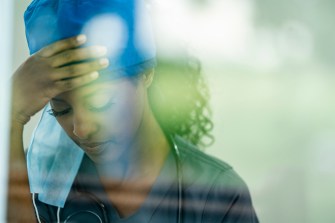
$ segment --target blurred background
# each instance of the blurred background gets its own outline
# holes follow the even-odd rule
[[[205,151],[231,164],[247,183],[251,192],[255,208],[261,222],[279,223],[318,222],[335,222],[335,126],[335,63],[335,28],[333,30],[335,1],[327,0],[281,0],[152,0],[148,6],[153,14],[159,54],[162,58],[178,60],[181,49],[186,49],[191,54],[200,59],[204,73],[210,89],[213,114],[215,143]],[[13,39],[12,53],[14,70],[29,56],[25,38],[23,20],[23,13],[31,0],[15,0],[14,6]],[[28,146],[31,134],[38,120],[38,114],[25,129],[25,146]]]

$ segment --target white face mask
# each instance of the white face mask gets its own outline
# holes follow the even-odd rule
[[[39,193],[38,199],[47,204],[63,207],[65,203],[81,163],[84,153],[68,136],[53,116],[49,115],[47,111],[51,109],[50,105],[47,105],[43,111],[42,116],[34,132],[27,154],[27,164],[29,181],[31,193]]]

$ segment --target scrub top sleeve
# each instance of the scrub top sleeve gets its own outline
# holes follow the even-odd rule
[[[246,191],[244,191],[236,195],[236,200],[235,200],[226,216],[224,216],[223,220],[220,222],[225,223],[259,223],[257,216],[253,207],[250,195],[246,187]]]
[[[202,222],[235,223],[259,223],[257,216],[253,207],[251,198],[249,190],[246,184],[238,174],[232,169],[222,172],[221,173],[214,182],[210,191],[208,194],[208,198],[206,203],[205,210]]]

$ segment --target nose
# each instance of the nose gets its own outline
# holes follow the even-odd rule
[[[94,121],[93,117],[89,117],[89,115],[82,115],[78,114],[74,116],[73,125],[73,134],[80,139],[85,140],[89,139],[90,138],[98,131],[98,127],[96,123]]]

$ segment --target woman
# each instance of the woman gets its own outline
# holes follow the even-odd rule
[[[140,5],[142,1],[60,1],[34,1],[25,15],[28,42],[32,55],[13,75],[12,133],[11,138],[12,153],[11,161],[20,162],[18,157],[22,151],[22,133],[23,127],[35,113],[45,107],[42,117],[27,155],[29,180],[36,217],[38,222],[258,222],[253,208],[248,190],[244,182],[232,169],[229,165],[203,153],[196,146],[201,146],[203,137],[210,136],[211,122],[207,114],[208,110],[206,98],[207,93],[199,72],[164,73],[154,72],[155,52],[151,34],[148,28],[149,21],[138,14],[145,13]],[[97,30],[95,25],[104,22],[114,29],[108,41],[118,39],[113,45],[93,38]],[[127,41],[122,43],[123,38],[116,38],[121,31],[126,29]],[[103,29],[99,29],[98,36],[104,36]],[[66,38],[80,33],[86,33],[70,38]],[[123,21],[119,25],[115,25],[115,21]],[[146,41],[137,41],[144,36]],[[113,18],[106,16],[113,14]]]

